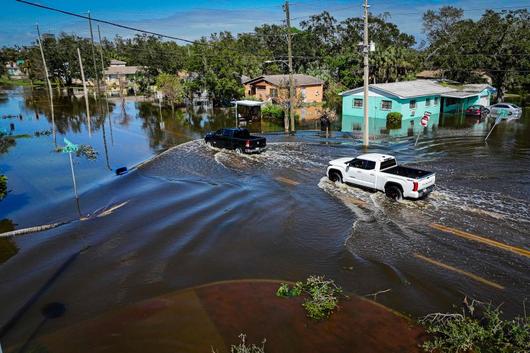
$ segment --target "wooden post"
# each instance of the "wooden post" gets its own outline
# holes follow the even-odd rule
[[[290,129],[293,134],[295,132],[294,103],[296,93],[295,92],[293,73],[292,54],[292,46],[291,29],[290,14],[289,3],[290,2],[286,1],[284,7],[286,15],[287,38],[288,50],[288,57],[289,79],[289,111],[290,123],[291,127]],[[288,131],[288,122],[285,126]]]
[[[72,178],[73,182],[74,192],[76,199],[78,199],[78,196],[76,182],[74,170],[73,163],[72,154],[70,151],[69,156],[69,157],[71,169]]]
[[[37,29],[38,37],[38,41],[42,59],[45,72],[46,79],[48,87],[48,91],[50,100],[51,115],[52,121],[52,133],[55,146],[56,144],[56,129],[54,116],[54,112],[53,93],[51,83],[49,78],[49,74],[45,58],[41,39],[40,30],[38,25],[36,25]]]
[[[82,61],[80,50],[81,49],[77,48],[78,57],[79,61],[82,79],[83,84],[84,94],[86,106],[87,121],[89,137],[91,137],[91,121],[89,107],[89,103],[87,87],[86,83],[85,78]]]

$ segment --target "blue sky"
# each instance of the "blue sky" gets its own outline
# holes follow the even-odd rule
[[[255,26],[265,23],[275,23],[280,24],[284,17],[281,5],[283,1],[272,0],[264,1],[219,0],[213,1],[207,0],[197,1],[165,0],[31,0],[39,3],[77,13],[91,12],[94,17],[193,40],[212,33],[227,30],[235,33],[252,31]],[[82,36],[88,36],[88,27],[86,21],[36,8],[11,0],[0,0],[2,10],[0,14],[0,46],[31,43],[36,36],[35,24],[39,23],[42,32],[58,33],[62,32],[75,33]],[[371,11],[375,13],[389,12],[391,16],[390,20],[398,25],[402,31],[415,35],[420,42],[423,37],[421,30],[421,15],[425,10],[446,5],[452,5],[464,8],[466,17],[476,18],[488,7],[498,8],[525,7],[530,8],[530,0],[497,1],[481,0],[371,0]],[[291,15],[295,24],[313,14],[327,10],[339,20],[349,17],[362,15],[362,0],[336,0],[326,1],[304,0],[291,0]],[[126,37],[133,36],[135,32],[120,30],[107,25],[101,25],[103,36],[113,37],[116,33]]]

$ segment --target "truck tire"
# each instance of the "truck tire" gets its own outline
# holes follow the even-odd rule
[[[334,170],[331,170],[328,177],[330,181],[335,182],[343,183],[343,181],[342,174],[338,171]]]
[[[242,154],[243,152],[241,148],[236,148],[235,151],[237,154]]]
[[[400,187],[399,187],[395,185],[390,185],[385,188],[385,192],[386,196],[397,202],[401,201],[403,198],[403,193]]]

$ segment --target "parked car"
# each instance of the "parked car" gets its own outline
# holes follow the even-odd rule
[[[216,131],[208,133],[205,137],[205,142],[209,145],[214,147],[234,150],[239,153],[258,153],[264,151],[266,148],[266,138],[251,135],[247,129],[241,128],[224,128]]]
[[[478,105],[473,105],[467,108],[465,112],[466,115],[481,117],[483,117],[487,116],[490,112],[490,110],[484,106],[482,105],[480,105],[476,104]]]
[[[417,199],[424,197],[434,190],[435,186],[435,173],[418,169],[402,166],[398,166],[396,160],[393,156],[375,153],[361,155],[355,158],[347,157],[329,161],[330,166],[327,169],[327,175],[330,180],[334,182],[343,182],[367,188],[383,191],[390,198],[398,201],[404,198]]]
[[[505,118],[519,118],[522,114],[522,108],[521,108],[516,105],[512,103],[499,103],[492,105],[489,107],[491,112],[492,117],[497,117],[501,115]]]

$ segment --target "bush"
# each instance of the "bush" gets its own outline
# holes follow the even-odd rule
[[[402,119],[403,115],[399,112],[391,112],[387,114],[386,121],[386,125],[387,129],[400,129],[401,127]]]
[[[284,116],[284,112],[281,106],[273,104],[267,104],[261,107],[263,117],[274,119],[283,120]]]
[[[512,320],[502,320],[502,312],[498,308],[494,308],[489,304],[478,304],[482,315],[476,315],[474,306],[476,302],[472,302],[463,313],[445,314],[436,313],[428,315],[420,320],[432,338],[423,344],[423,349],[427,352],[447,353],[460,352],[465,353],[469,352],[492,353],[519,353],[530,352],[530,324],[527,318],[516,318]]]
[[[290,297],[299,296],[304,293],[308,296],[302,305],[306,311],[308,317],[316,320],[320,320],[328,318],[338,305],[338,295],[342,294],[342,289],[335,284],[333,280],[327,280],[322,276],[310,276],[306,281],[306,283],[296,282],[292,287],[287,284],[282,283],[275,295],[282,297]]]
[[[261,346],[260,346],[253,344],[251,345],[246,343],[246,335],[242,333],[239,335],[240,341],[241,342],[237,345],[231,345],[230,352],[231,353],[265,353],[265,345],[266,341],[265,338],[262,342]],[[212,353],[217,353],[213,348],[211,349]]]

